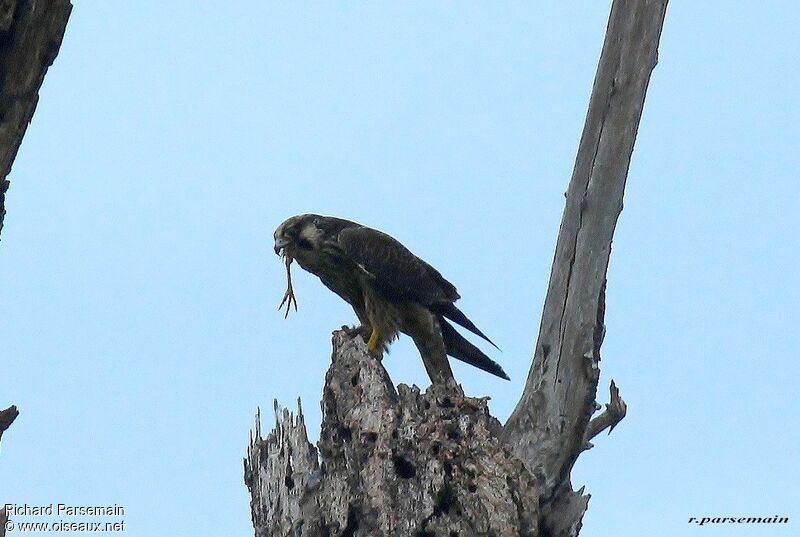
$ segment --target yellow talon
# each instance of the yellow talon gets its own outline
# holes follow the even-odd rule
[[[377,328],[373,327],[372,332],[370,338],[368,342],[368,350],[372,353],[376,353],[377,351],[380,336],[379,332]]]

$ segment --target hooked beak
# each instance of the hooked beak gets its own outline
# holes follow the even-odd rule
[[[282,237],[275,239],[274,250],[276,254],[277,255],[281,255],[283,249],[289,244],[289,240],[286,239]]]

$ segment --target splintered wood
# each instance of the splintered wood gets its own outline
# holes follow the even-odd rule
[[[537,536],[538,500],[533,476],[497,439],[500,423],[489,415],[486,398],[467,398],[458,390],[436,386],[422,392],[416,387],[394,387],[380,362],[371,357],[361,337],[334,332],[333,362],[327,374],[323,397],[323,421],[318,449],[309,443],[302,413],[276,409],[276,427],[263,439],[257,422],[244,464],[256,537],[293,535],[300,536],[340,535],[361,536],[462,535]]]

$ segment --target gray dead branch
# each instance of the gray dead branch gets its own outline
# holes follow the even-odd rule
[[[521,399],[504,428],[502,438],[542,481],[541,495],[544,525],[554,524],[551,535],[576,535],[588,500],[572,490],[569,480],[571,469],[585,446],[591,417],[596,408],[596,391],[599,378],[600,347],[605,333],[604,321],[606,276],[614,230],[623,205],[623,197],[627,174],[651,73],[657,62],[657,51],[667,6],[667,0],[615,0],[613,4],[574,169],[569,186],[532,366]]]
[[[10,184],[7,178],[26,130],[35,110],[38,99],[38,93],[48,69],[58,54],[72,6],[69,0],[40,0],[35,2],[19,0],[7,0],[0,3],[0,102],[0,231],[2,231],[5,212],[5,197]]]

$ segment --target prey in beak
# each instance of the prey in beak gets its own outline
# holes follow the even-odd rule
[[[284,259],[285,263],[287,282],[287,289],[278,307],[278,311],[286,304],[286,309],[284,318],[287,318],[292,305],[294,305],[295,312],[297,309],[297,301],[293,291],[290,266],[293,260],[292,256],[287,253],[285,248],[289,241],[283,238],[277,238],[275,242],[274,250],[277,255]]]
[[[289,240],[282,238],[275,239],[274,250],[277,255],[283,257],[283,252],[285,248],[289,243]]]

